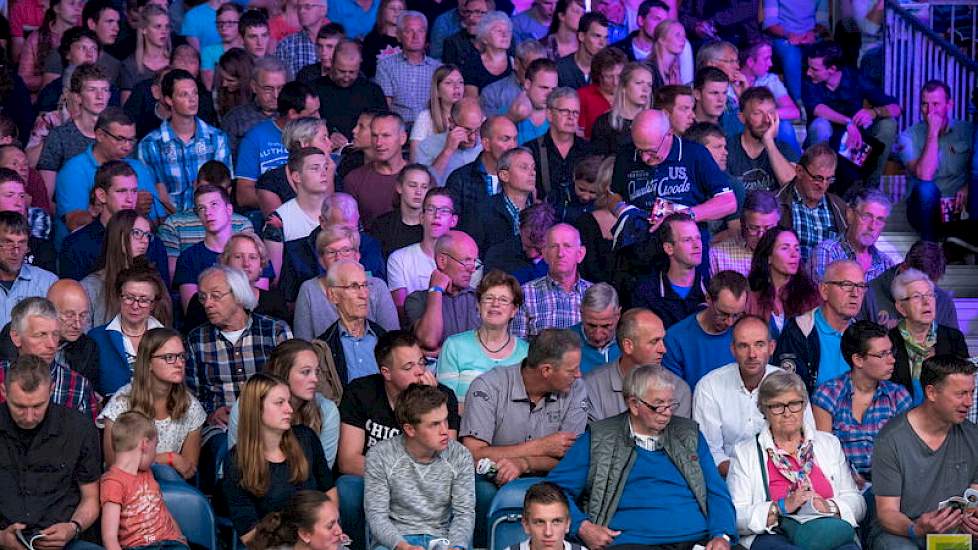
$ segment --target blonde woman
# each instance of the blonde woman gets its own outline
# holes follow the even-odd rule
[[[666,85],[684,85],[681,74],[681,66],[680,57],[685,47],[686,41],[686,35],[684,27],[679,21],[671,19],[662,21],[656,26],[653,36],[654,44],[652,53],[645,62],[653,69],[653,89]]]
[[[162,8],[154,4],[148,4],[142,8],[137,31],[136,48],[133,54],[123,61],[120,79],[121,98],[123,103],[127,100],[134,86],[141,81],[153,78],[156,73],[169,65],[171,49],[170,37],[171,25],[169,14]]]
[[[184,479],[193,477],[197,466],[201,443],[201,429],[206,419],[206,414],[201,404],[190,392],[184,383],[184,373],[186,354],[181,335],[173,329],[161,327],[148,330],[141,340],[133,371],[133,381],[117,390],[99,415],[97,423],[106,432],[103,440],[104,458],[109,465],[115,461],[111,444],[113,423],[123,413],[131,410],[140,412],[154,420],[158,434],[156,463],[172,466]]]
[[[465,82],[459,69],[455,65],[447,64],[441,66],[433,73],[429,103],[429,108],[420,112],[412,128],[410,136],[410,153],[411,159],[415,158],[417,146],[431,135],[445,132],[449,130],[450,113],[453,105],[463,97]]]
[[[616,154],[620,147],[633,143],[630,130],[633,119],[642,111],[650,108],[652,99],[654,75],[652,69],[645,63],[629,63],[623,68],[615,94],[611,110],[598,117],[592,128],[592,145],[594,153],[604,155]]]

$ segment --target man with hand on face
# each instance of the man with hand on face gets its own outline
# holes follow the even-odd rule
[[[728,156],[726,172],[741,184],[746,191],[759,190],[776,191],[791,181],[795,176],[794,163],[798,162],[799,156],[793,149],[777,138],[780,119],[774,95],[765,87],[750,87],[741,94],[739,102],[740,108],[739,118],[744,125],[743,134],[728,136],[727,143]]]
[[[485,119],[478,98],[463,98],[452,105],[449,126],[446,132],[433,134],[420,143],[416,152],[417,162],[431,167],[440,184],[444,184],[449,175],[459,168],[476,160],[482,152],[483,144],[479,134],[480,128]]]
[[[544,57],[531,62],[527,67],[523,83],[523,88],[519,95],[509,104],[509,109],[505,114],[517,125],[518,133],[517,143],[523,145],[545,134],[549,127],[549,120],[547,116],[547,100],[551,92],[557,88],[558,80],[556,66],[552,61]]]

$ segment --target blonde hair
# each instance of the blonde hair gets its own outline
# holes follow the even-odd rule
[[[263,372],[276,376],[284,380],[288,381],[298,354],[304,351],[312,352],[317,357],[317,368],[321,368],[325,360],[322,350],[305,340],[299,339],[290,339],[276,346],[269,355],[268,359],[263,368]],[[321,411],[314,397],[312,400],[304,401],[295,409],[292,419],[292,424],[307,426],[318,433],[322,430],[323,422]]]
[[[154,422],[142,412],[131,410],[120,414],[112,425],[111,443],[113,451],[117,453],[130,451],[136,448],[143,439],[153,439],[158,435]]]
[[[145,31],[149,26],[151,17],[161,16],[165,17],[170,21],[169,13],[162,8],[154,4],[147,4],[140,10],[140,14],[138,26],[139,31]],[[137,34],[136,43],[136,49],[134,54],[137,70],[140,71],[145,69],[143,62],[147,47],[145,43],[145,35],[141,32]],[[169,37],[168,37],[164,45],[164,54],[168,60],[172,50]]]
[[[651,67],[643,63],[633,62],[625,65],[620,77],[619,84],[615,92],[612,108],[609,113],[609,122],[612,128],[618,131],[622,131],[625,123],[622,113],[624,111],[626,88],[637,72],[644,71],[654,78]],[[648,110],[651,106],[652,95],[650,91],[648,102],[642,108],[642,110]]]
[[[321,257],[328,246],[343,239],[348,239],[354,249],[359,249],[360,241],[359,233],[352,230],[348,227],[343,225],[330,225],[320,231],[315,243],[317,257]]]
[[[260,257],[261,268],[264,269],[268,266],[269,260],[267,249],[263,241],[259,236],[252,232],[236,233],[229,239],[220,255],[218,256],[218,260],[221,265],[230,265],[229,262],[234,243],[239,240],[249,240],[256,248]]]

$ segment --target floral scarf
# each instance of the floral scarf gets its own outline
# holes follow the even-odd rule
[[[815,464],[812,439],[807,439],[797,448],[797,460],[801,465],[800,470],[788,459],[792,455],[776,446],[767,449],[768,456],[779,473],[791,482],[790,492],[809,490],[814,490],[810,476]]]
[[[907,326],[906,319],[902,319],[897,326],[902,337],[908,354],[912,380],[919,380],[923,361],[933,354],[936,343],[937,324],[935,320],[932,324],[923,343],[917,343],[913,338]]]

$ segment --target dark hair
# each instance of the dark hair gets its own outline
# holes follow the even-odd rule
[[[941,80],[933,79],[928,81],[923,85],[921,93],[931,93],[939,89],[944,91],[945,97],[949,102],[952,99],[951,92],[949,85]]]
[[[777,200],[776,196],[773,192],[765,190],[751,190],[745,195],[744,204],[742,208],[742,215],[748,211],[766,214],[773,212],[780,212],[780,205]]]
[[[625,54],[619,48],[608,46],[599,51],[593,56],[590,69],[591,80],[597,84],[601,84],[601,75],[604,71],[617,65],[624,65],[628,60]]]
[[[63,34],[58,48],[58,52],[64,66],[68,66],[68,57],[72,46],[76,43],[86,38],[92,40],[100,51],[101,47],[95,32],[83,27],[77,26],[66,30]]]
[[[729,79],[725,72],[718,68],[710,66],[698,69],[695,75],[693,88],[701,91],[708,82],[721,82],[729,85]]]
[[[658,8],[668,12],[669,10],[669,6],[661,0],[644,0],[639,6],[637,12],[637,17],[645,18],[652,8]]]
[[[747,47],[740,49],[738,62],[743,67],[746,63],[747,59],[754,57],[759,53],[760,49],[764,47],[773,48],[772,42],[762,37],[758,37],[750,41]]]
[[[7,211],[0,211],[0,233],[8,233],[18,235],[29,234],[29,228],[26,218],[21,214],[17,212]]]
[[[227,3],[223,4],[217,9],[216,13],[218,16],[227,11],[235,11],[239,16],[239,28],[240,26],[240,17],[243,13],[243,8],[239,4],[232,2]]]
[[[842,50],[836,42],[828,41],[818,42],[812,46],[808,54],[809,61],[816,58],[822,59],[823,64],[826,68],[833,67],[840,69],[844,67],[845,63]]]
[[[726,136],[721,128],[717,125],[713,123],[704,121],[695,123],[690,126],[683,135],[682,138],[706,146],[706,138],[713,137],[726,139]]]
[[[771,276],[770,267],[770,257],[773,252],[778,236],[785,232],[795,233],[791,230],[781,227],[774,227],[766,232],[761,238],[755,248],[748,277],[750,289],[757,294],[759,308],[765,312],[765,316],[772,312],[775,299],[774,294],[775,290]],[[781,300],[783,305],[785,318],[797,316],[819,305],[820,299],[817,289],[804,268],[799,268],[798,272],[792,276],[789,281],[781,290]]]
[[[395,404],[394,411],[395,419],[400,427],[406,424],[416,425],[420,422],[421,416],[446,404],[448,397],[437,387],[419,383],[412,383],[403,391],[399,395]]]
[[[16,182],[22,185],[27,185],[17,172],[13,170],[8,168],[0,167],[0,184],[8,182]]]
[[[594,155],[590,155],[582,157],[575,163],[574,168],[573,177],[574,181],[583,180],[589,183],[596,183],[599,168],[604,159],[602,156]]]
[[[192,80],[196,86],[196,81],[192,74],[183,69],[172,69],[163,78],[161,84],[162,96],[172,98],[174,91],[176,82],[182,80]],[[246,86],[246,82],[242,82],[241,85]],[[227,55],[228,51],[224,54]]]
[[[580,18],[577,31],[580,33],[584,33],[588,32],[592,24],[597,24],[602,27],[609,28],[609,22],[607,18],[603,13],[596,11],[591,11],[583,14]]]
[[[513,297],[512,303],[515,308],[519,308],[523,303],[524,298],[521,286],[517,279],[511,275],[498,269],[491,269],[480,281],[476,291],[476,298],[481,301],[483,295],[491,288],[501,286],[509,289]]]
[[[113,160],[104,163],[97,169],[94,182],[94,187],[107,192],[110,188],[114,177],[132,176],[136,176],[134,169],[126,162],[122,160]]]
[[[12,137],[15,142],[7,145],[14,145],[20,147],[17,143],[18,135],[18,127],[11,117],[5,113],[0,113],[0,138],[5,137]],[[0,48],[0,53],[2,53],[2,48]]]
[[[417,339],[411,332],[403,330],[393,330],[386,333],[378,338],[374,350],[374,356],[378,367],[385,365],[389,362],[394,349],[402,347],[411,347],[419,345]]]
[[[710,280],[707,289],[707,293],[712,300],[717,300],[720,294],[723,290],[727,290],[733,294],[738,299],[746,293],[748,289],[748,283],[746,278],[741,273],[731,270],[722,270],[714,275]]]
[[[338,37],[343,38],[347,35],[345,29],[341,23],[332,22],[321,26],[316,38],[317,40]]]
[[[765,86],[754,86],[745,90],[741,95],[739,101],[740,111],[746,114],[747,104],[752,101],[759,101],[757,102],[769,101],[776,104],[776,100],[770,89]]]
[[[560,26],[559,14],[565,14],[573,2],[574,3],[584,7],[584,3],[583,0],[557,0],[552,16],[552,18],[548,30],[548,34],[555,34]]]
[[[546,234],[549,230],[556,222],[556,212],[552,205],[545,201],[540,201],[522,210],[519,215],[519,223],[520,231],[528,243],[540,244],[544,243],[546,238]]]
[[[446,197],[452,201],[453,209],[454,211],[455,206],[458,202],[453,191],[445,187],[439,187],[435,186],[430,188],[426,193],[422,205],[427,206],[432,198],[438,196]]]
[[[74,93],[80,93],[85,82],[92,81],[102,81],[109,82],[108,75],[98,66],[91,63],[84,63],[77,66],[71,76],[70,83],[70,91]]]
[[[543,58],[536,59],[527,66],[525,74],[525,80],[534,80],[537,74],[544,71],[557,73],[556,64],[551,60],[545,57]]]
[[[920,375],[920,383],[922,388],[926,389],[927,386],[940,386],[950,375],[960,374],[972,376],[976,373],[976,367],[972,362],[967,359],[950,354],[943,354],[934,356],[924,360]]]
[[[248,29],[256,27],[268,27],[269,25],[267,14],[263,10],[255,9],[248,9],[241,14],[238,26],[239,33],[242,37]]]
[[[305,109],[306,99],[309,97],[317,97],[316,92],[307,84],[298,80],[294,80],[285,84],[281,90],[277,99],[277,113],[281,116],[287,116],[290,111],[301,112]]]
[[[172,314],[172,306],[166,284],[162,279],[157,269],[144,258],[139,258],[132,262],[131,266],[119,272],[115,282],[115,294],[121,298],[122,290],[126,283],[145,283],[154,286],[156,294],[153,311],[154,317],[165,326],[169,326]]]
[[[35,391],[40,387],[48,387],[51,383],[50,365],[36,355],[25,354],[17,357],[8,367],[4,381],[4,387],[9,391],[15,381],[22,390],[29,393]]]
[[[134,123],[132,119],[122,108],[114,106],[107,106],[99,115],[96,122],[95,128],[107,131],[110,124],[116,124],[124,126],[134,126]]]
[[[203,181],[221,187],[230,186],[231,182],[231,174],[229,169],[223,162],[212,159],[204,163],[197,172],[197,182]]]
[[[202,195],[210,193],[218,193],[225,204],[231,204],[231,200],[227,190],[222,187],[221,186],[209,183],[205,183],[200,185],[199,185],[194,189],[193,196],[193,201],[195,205],[197,201]]]
[[[580,339],[577,333],[568,329],[544,329],[539,334],[530,344],[528,353],[524,363],[528,368],[534,368],[546,363],[558,363],[568,351],[577,350],[581,347]]]
[[[911,246],[906,255],[903,264],[904,267],[917,269],[923,272],[935,283],[943,277],[946,271],[946,259],[942,248],[940,244],[933,242],[919,240]]]
[[[285,506],[279,511],[268,514],[256,525],[254,538],[248,546],[249,550],[265,550],[286,546],[290,547],[299,542],[299,530],[312,532],[318,519],[318,512],[322,505],[331,500],[324,492],[309,490],[303,490],[295,492]]]
[[[318,155],[325,155],[325,153],[320,149],[316,147],[302,147],[297,149],[292,150],[289,154],[287,163],[287,167],[290,172],[300,172],[303,167],[305,159],[311,156]]]
[[[673,225],[674,223],[685,222],[696,223],[686,212],[675,212],[665,217],[659,229],[660,238],[661,242],[673,244],[675,241],[675,235]]]
[[[86,27],[89,21],[97,23],[104,11],[109,10],[117,11],[121,18],[121,13],[111,0],[89,0],[83,8],[81,18],[82,25]]]
[[[849,325],[843,333],[841,339],[840,346],[844,360],[852,367],[854,367],[854,363],[852,359],[853,355],[865,356],[869,349],[869,341],[873,339],[884,338],[888,338],[888,332],[885,327],[874,322],[864,320],[860,320]]]
[[[682,96],[693,96],[693,89],[686,85],[664,85],[655,90],[653,100],[653,104],[656,109],[671,109],[674,105],[677,97]]]
[[[406,131],[406,123],[404,119],[401,115],[394,112],[388,110],[376,114],[371,121],[371,125],[375,121],[381,119],[390,119],[395,121],[399,126],[401,132]]]
[[[552,504],[559,503],[569,510],[569,502],[566,495],[561,488],[552,482],[542,481],[531,486],[527,491],[524,497],[523,506],[523,514],[525,518],[528,513],[529,509],[532,504]]]

